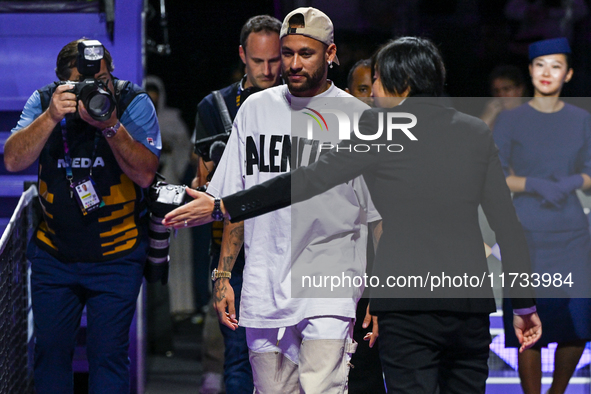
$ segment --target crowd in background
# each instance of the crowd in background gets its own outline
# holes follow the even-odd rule
[[[335,26],[335,38],[342,65],[329,70],[329,77],[340,87],[346,87],[347,72],[356,61],[367,58],[388,39],[403,35],[417,35],[432,39],[440,48],[448,70],[446,92],[453,97],[489,97],[488,76],[495,67],[504,63],[518,66],[523,74],[527,76],[527,43],[549,37],[537,34],[524,39],[518,32],[529,23],[525,20],[508,16],[507,8],[510,3],[531,3],[527,1],[491,0],[418,0],[398,2],[352,0],[339,3],[339,8],[332,6],[330,2],[310,1],[304,4],[325,10],[331,17]],[[213,8],[204,2],[187,7],[183,3],[171,2],[167,4],[172,52],[170,56],[149,55],[147,59],[147,73],[162,76],[167,88],[169,105],[181,109],[183,118],[190,130],[194,128],[194,119],[197,103],[214,89],[227,85],[242,76],[242,67],[233,45],[237,41],[240,28],[248,17],[260,14],[270,14],[281,20],[286,13],[300,5],[292,1],[277,1],[261,0],[252,2],[226,1]],[[578,71],[564,91],[563,96],[585,97],[591,89],[591,77],[585,73],[591,62],[591,20],[589,16],[589,0],[576,0],[575,4],[586,6],[576,8],[573,13],[570,41],[573,52],[573,65]],[[158,40],[161,34],[156,10],[154,18],[147,23],[147,35]],[[530,4],[548,4],[546,12],[555,15],[554,6],[563,2],[540,0]],[[150,0],[153,9],[158,10],[158,1]],[[218,20],[224,20],[223,27],[219,26]],[[167,69],[174,69],[175,73],[167,73]]]

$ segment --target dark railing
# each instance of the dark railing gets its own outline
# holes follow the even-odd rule
[[[33,329],[29,326],[31,309],[31,305],[28,290],[28,265],[26,257],[26,246],[34,224],[34,210],[33,203],[37,194],[36,186],[32,186],[22,194],[16,209],[0,240],[0,394],[25,394],[34,393],[32,377],[32,343]]]

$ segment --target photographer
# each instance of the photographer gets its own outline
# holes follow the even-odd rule
[[[5,145],[4,156],[6,168],[10,171],[20,171],[39,159],[39,193],[44,217],[28,245],[27,257],[32,263],[31,287],[36,339],[34,374],[37,393],[73,393],[72,362],[75,335],[85,305],[87,309],[87,355],[89,363],[89,391],[95,393],[129,393],[128,332],[134,313],[148,247],[146,226],[142,216],[145,211],[142,189],[150,185],[157,169],[161,143],[155,110],[147,94],[133,83],[116,79],[111,74],[113,67],[111,55],[98,41],[81,39],[65,45],[57,57],[56,74],[60,82],[52,83],[34,92],[26,103],[18,123]]]

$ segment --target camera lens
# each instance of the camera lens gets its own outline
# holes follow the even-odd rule
[[[86,80],[82,82],[83,86],[80,90],[79,98],[83,103],[89,115],[94,119],[101,121],[109,119],[115,107],[115,100],[112,94],[108,90],[103,88],[100,82],[95,80]]]
[[[148,232],[150,241],[150,245],[148,253],[148,260],[154,264],[159,264],[168,262],[169,257],[168,257],[170,238],[170,233],[167,227],[161,224],[163,218],[150,214],[149,230]]]
[[[97,116],[101,117],[108,113],[111,106],[110,98],[108,96],[101,94],[98,92],[89,97],[88,100],[87,110],[91,116]]]

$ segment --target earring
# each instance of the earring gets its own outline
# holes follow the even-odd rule
[[[331,68],[332,70],[333,66],[332,61],[329,61],[328,64],[329,64],[329,68]]]

